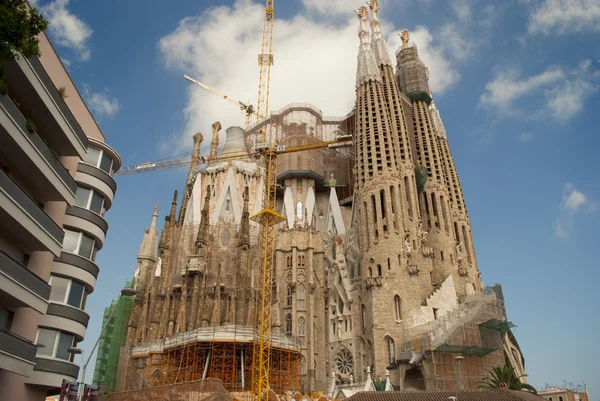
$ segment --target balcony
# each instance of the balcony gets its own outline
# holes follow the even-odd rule
[[[46,313],[50,291],[50,285],[4,252],[0,251],[0,293],[3,292],[8,296],[13,304],[25,307],[30,307],[41,313]]]
[[[29,197],[20,188],[3,170],[0,170],[0,227],[10,232],[16,241],[20,243],[22,250],[28,253],[36,251],[50,251],[56,256],[60,255],[64,233],[62,229]]]
[[[76,336],[78,343],[84,339],[88,323],[90,318],[87,313],[77,308],[62,304],[50,303],[47,310],[46,314],[39,317],[38,325],[42,327],[52,328],[70,333]]]
[[[23,108],[28,116],[35,120],[37,124],[44,127],[49,142],[52,148],[62,155],[77,156],[82,159],[85,157],[88,140],[82,129],[58,92],[55,86],[37,58],[27,59],[21,56],[17,60],[6,63],[6,68],[7,83],[11,92],[21,101]]]
[[[71,204],[73,203],[77,186],[74,180],[62,164],[36,132],[30,132],[27,128],[27,120],[8,95],[0,95],[0,147],[4,156],[20,171],[27,171],[32,185],[40,195],[39,198],[45,200],[64,200]]]
[[[70,362],[57,359],[43,358],[40,357],[35,359],[35,367],[30,377],[26,381],[28,384],[49,389],[56,389],[61,387],[63,379],[74,381],[77,380],[79,373],[79,366]]]
[[[34,343],[7,330],[0,329],[0,370],[6,370],[24,376],[31,376],[35,364],[37,348]]]

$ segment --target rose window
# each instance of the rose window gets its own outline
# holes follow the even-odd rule
[[[353,357],[349,350],[343,348],[338,352],[337,359],[337,365],[338,371],[342,374],[346,375],[352,373],[353,369]]]

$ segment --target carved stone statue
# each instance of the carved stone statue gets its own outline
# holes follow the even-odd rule
[[[463,257],[462,248],[462,242],[459,242],[456,247],[457,259],[458,261],[462,261]]]
[[[409,236],[408,234],[405,238],[404,243],[407,256],[410,256],[412,252],[412,248],[410,242]]]
[[[423,241],[425,241],[427,236],[428,232],[423,230],[423,224],[421,220],[418,225],[418,237]]]
[[[399,34],[400,38],[401,36],[402,44],[402,49],[408,47],[409,38],[410,38],[409,32],[407,29],[403,29]]]

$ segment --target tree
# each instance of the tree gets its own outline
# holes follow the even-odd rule
[[[531,385],[521,382],[521,378],[526,377],[526,375],[517,376],[512,366],[497,366],[487,373],[491,374],[478,382],[478,388],[506,388],[512,390],[533,392],[531,393],[537,394],[537,390]]]
[[[0,0],[0,93],[6,93],[6,85],[4,81],[4,70],[2,62],[16,59],[20,54],[27,58],[40,55],[39,46],[39,41],[36,36],[47,28],[49,22],[34,8],[28,8],[26,0]]]

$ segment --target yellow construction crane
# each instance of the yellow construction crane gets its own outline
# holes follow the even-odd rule
[[[212,93],[236,105],[244,112],[245,116],[245,130],[251,125],[252,120],[252,116],[255,115],[260,118],[253,106],[233,99],[228,96],[221,93],[216,89],[208,85],[202,83],[192,78],[185,74],[184,78],[194,83]]]

